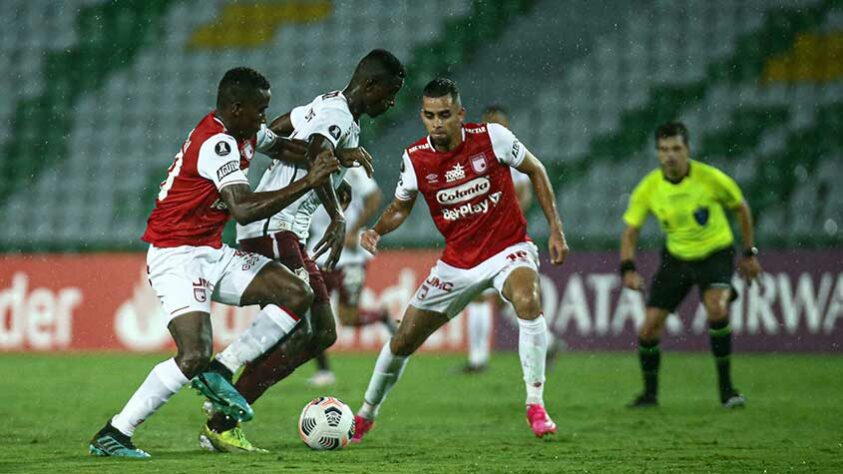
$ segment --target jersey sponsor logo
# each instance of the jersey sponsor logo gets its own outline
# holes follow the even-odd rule
[[[526,251],[522,250],[518,250],[518,251],[511,253],[506,256],[506,259],[512,263],[513,263],[520,260],[527,260],[528,254]]]
[[[408,149],[407,152],[409,154],[419,150],[426,149],[430,148],[430,147],[429,143],[425,142],[425,143],[413,146]]]
[[[225,177],[240,170],[239,162],[235,161],[230,161],[221,166],[217,171],[217,175],[218,181],[222,181]]]
[[[430,276],[424,283],[430,287],[438,289],[444,292],[451,292],[453,289],[453,283],[440,280],[437,276]]]
[[[481,134],[486,132],[486,128],[485,126],[481,126],[477,128],[464,128],[465,132],[472,134]]]
[[[462,165],[458,163],[450,170],[446,171],[445,175],[446,181],[448,183],[459,180],[465,178],[465,170]]]
[[[486,158],[484,153],[480,153],[480,154],[470,157],[470,162],[471,160],[472,167],[476,173],[482,173],[486,171],[487,165]]]
[[[340,127],[336,125],[331,125],[328,130],[330,135],[336,140],[339,140],[342,133]]]
[[[456,208],[443,208],[442,211],[443,218],[449,221],[454,221],[469,216],[477,214],[483,214],[487,213],[499,203],[502,193],[499,191],[489,195],[489,197],[478,203],[466,203]]]
[[[229,144],[225,141],[219,141],[215,146],[215,153],[219,156],[226,156],[231,153],[231,148]]]
[[[710,213],[708,207],[702,207],[694,211],[693,215],[697,223],[701,226],[705,226],[708,222]]]
[[[488,193],[491,187],[491,183],[488,177],[482,176],[457,186],[450,188],[441,190],[436,193],[436,199],[439,204],[448,205],[469,201],[478,196],[484,195]]]
[[[426,178],[427,182],[431,184],[437,183],[438,181],[438,175],[435,173],[431,173],[426,176]],[[402,165],[403,167],[403,162]]]

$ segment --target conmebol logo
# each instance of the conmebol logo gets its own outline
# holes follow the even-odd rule
[[[437,191],[436,198],[438,203],[445,205],[460,203],[468,201],[478,196],[488,193],[491,186],[488,177],[484,176],[472,180],[455,187]]]

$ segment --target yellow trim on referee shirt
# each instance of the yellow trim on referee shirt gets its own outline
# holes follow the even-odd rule
[[[715,167],[691,160],[689,174],[681,182],[674,184],[665,179],[661,169],[656,169],[648,174],[635,188],[630,198],[629,206],[623,217],[624,221],[632,227],[640,228],[651,213],[657,218],[667,240],[667,249],[675,257],[686,260],[698,260],[733,244],[734,238],[724,208],[735,209],[744,199],[740,189],[734,180]]]

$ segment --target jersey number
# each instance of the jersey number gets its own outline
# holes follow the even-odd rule
[[[174,160],[168,170],[168,174],[167,179],[160,184],[160,189],[158,195],[158,201],[163,201],[167,196],[174,183],[175,179],[179,174],[182,167],[183,161],[184,153],[188,148],[190,144],[189,138],[184,144],[180,151],[175,156]]]

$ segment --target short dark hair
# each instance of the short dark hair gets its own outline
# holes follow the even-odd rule
[[[456,84],[453,80],[445,78],[436,78],[428,83],[423,90],[423,97],[435,98],[442,97],[446,95],[450,95],[454,103],[460,103],[460,98],[458,89]]]
[[[248,67],[237,67],[227,71],[219,83],[217,98],[217,107],[220,108],[231,103],[239,101],[248,100],[255,96],[255,92],[259,90],[270,90],[270,83],[260,72]]]
[[[661,124],[657,127],[655,134],[656,146],[658,146],[658,141],[661,139],[678,136],[682,137],[686,147],[690,146],[689,137],[689,133],[687,127],[682,122],[676,121],[672,121]]]
[[[495,114],[501,114],[505,116],[509,115],[507,109],[502,106],[498,105],[490,105],[483,109],[482,115]]]
[[[384,49],[374,49],[361,59],[356,67],[352,77],[352,81],[357,81],[369,79],[379,80],[404,79],[406,76],[406,71],[404,66],[398,58],[390,52]]]

